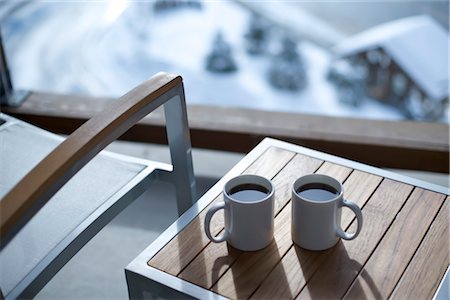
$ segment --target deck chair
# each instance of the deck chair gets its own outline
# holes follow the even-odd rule
[[[196,200],[189,131],[187,121],[184,91],[181,77],[164,73],[159,73],[112,103],[108,108],[85,123],[65,139],[7,115],[0,113],[0,247],[0,287],[3,298],[9,299],[34,297],[45,285],[76,253],[83,246],[115,216],[146,190],[152,180],[168,180],[176,185],[177,202],[179,214],[183,213]],[[173,166],[102,151],[106,146],[124,133],[142,118],[164,104],[167,134]]]

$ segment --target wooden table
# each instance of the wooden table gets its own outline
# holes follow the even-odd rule
[[[191,296],[197,298],[264,298],[269,299],[292,298],[382,298],[429,299],[435,295],[449,265],[449,248],[448,244],[449,228],[449,193],[448,189],[344,159],[272,139],[265,139],[209,191],[127,267],[126,274],[131,298],[154,297],[182,297]],[[341,241],[334,247],[325,251],[316,252],[304,250],[293,244],[290,231],[291,221],[291,186],[295,179],[308,173],[321,173],[330,175],[343,182],[345,198],[355,202],[362,208],[364,223],[360,234],[354,241]],[[234,249],[225,243],[216,244],[209,241],[204,232],[204,217],[210,204],[222,200],[221,192],[225,182],[240,173],[259,174],[272,180],[275,186],[275,227],[274,242],[261,251],[245,252]],[[342,227],[350,231],[354,231],[356,222],[352,212],[344,208],[342,218]],[[218,235],[223,229],[223,214],[219,213],[211,222],[211,232]]]

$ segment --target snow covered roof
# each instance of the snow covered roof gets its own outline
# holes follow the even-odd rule
[[[449,69],[448,59],[449,47],[449,33],[431,18],[425,15],[421,15],[407,18],[383,24],[370,29],[356,35],[346,40],[337,46],[334,50],[338,57],[346,57],[373,49],[382,48],[396,63],[415,83],[419,87],[430,97],[434,99],[442,99],[449,96]]]

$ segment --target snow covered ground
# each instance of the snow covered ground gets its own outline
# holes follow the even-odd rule
[[[202,104],[329,115],[398,120],[404,118],[397,110],[369,99],[357,108],[339,103],[333,85],[326,80],[326,73],[331,56],[328,51],[307,40],[300,41],[299,49],[306,67],[308,85],[304,90],[296,92],[278,90],[270,85],[267,79],[267,72],[284,32],[274,29],[269,54],[258,57],[250,56],[245,50],[245,35],[251,14],[241,6],[233,2],[219,1],[204,1],[202,9],[186,8],[154,13],[151,2],[130,2],[120,0],[109,2],[27,2],[17,6],[0,6],[0,15],[2,22],[2,30],[11,71],[16,88],[67,93],[77,93],[99,96],[119,96],[155,73],[161,71],[176,72],[184,77],[187,101],[191,104]],[[239,69],[234,74],[216,74],[205,70],[205,59],[211,49],[214,37],[218,31],[222,31],[226,40],[230,43]]]

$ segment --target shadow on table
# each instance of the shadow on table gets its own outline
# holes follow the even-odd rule
[[[308,251],[296,246],[296,251],[306,282],[300,294],[304,293],[306,288],[310,298],[326,298],[335,297],[342,298],[349,289],[351,288],[356,295],[363,295],[364,299],[370,298],[381,299],[381,294],[372,279],[370,275],[359,262],[349,257],[343,241],[339,241],[337,245],[332,248],[322,251]],[[355,280],[360,274],[362,279],[366,282],[371,291],[371,295],[365,295],[364,291],[359,281]],[[342,288],[343,285],[350,288]],[[320,276],[322,278],[314,278]]]
[[[252,296],[264,280],[272,271],[277,272],[277,289],[281,289],[285,291],[290,291],[286,275],[283,269],[278,269],[274,270],[275,266],[282,260],[278,249],[279,247],[274,239],[271,244],[265,248],[258,251],[242,252],[238,259],[230,268],[233,280],[235,292],[235,297],[238,299],[248,298]],[[271,299],[270,295],[264,295]],[[290,293],[289,299],[293,297]]]
[[[238,258],[243,252],[243,251],[236,249],[232,247],[227,243],[228,255],[219,257],[215,260],[213,265],[211,277],[211,286],[210,288],[217,283],[217,282],[223,274],[223,268],[229,268]]]

